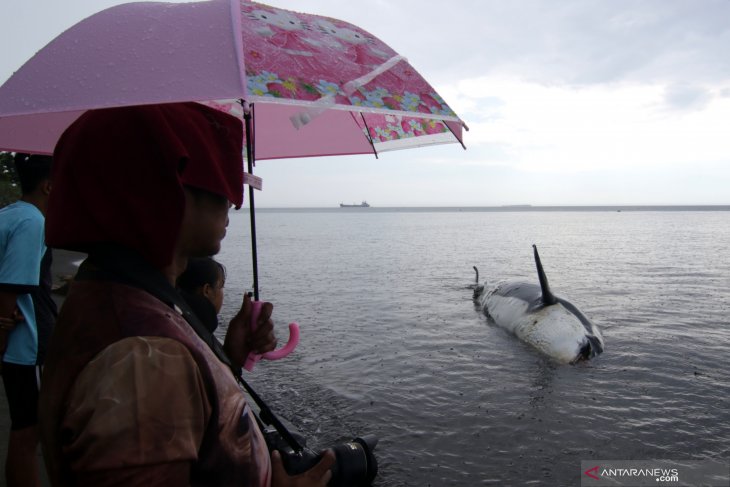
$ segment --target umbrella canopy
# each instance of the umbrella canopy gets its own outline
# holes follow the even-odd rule
[[[387,150],[461,141],[463,123],[428,83],[405,60],[384,43],[356,26],[335,19],[298,13],[241,0],[214,0],[179,4],[148,2],[123,4],[104,10],[74,25],[42,49],[0,87],[0,149],[50,154],[64,129],[86,110],[107,107],[185,101],[199,101],[241,117],[243,111],[241,101],[254,106],[255,156],[259,159],[374,153]]]

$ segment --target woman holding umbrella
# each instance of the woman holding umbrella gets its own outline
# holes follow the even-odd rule
[[[247,298],[240,313],[231,321],[223,348],[196,319],[174,289],[175,280],[186,267],[188,258],[216,254],[226,230],[230,205],[242,205],[242,127],[239,119],[195,103],[185,103],[88,111],[64,132],[55,149],[54,188],[47,217],[47,239],[50,246],[88,252],[65,302],[50,345],[40,399],[40,432],[49,475],[54,485],[207,485],[304,486],[327,485],[334,456],[328,452],[314,468],[296,477],[286,475],[277,452],[271,458],[255,418],[231,371],[239,369],[249,352],[267,352],[275,347],[270,303],[264,306],[255,332],[250,329],[251,303]]]

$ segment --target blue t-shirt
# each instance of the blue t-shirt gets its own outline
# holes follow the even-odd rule
[[[0,209],[0,289],[18,293],[17,304],[25,319],[9,333],[7,348],[2,361],[23,365],[35,365],[38,357],[38,329],[33,302],[30,292],[39,287],[41,261],[46,249],[44,235],[44,216],[35,205],[23,201],[19,201]]]

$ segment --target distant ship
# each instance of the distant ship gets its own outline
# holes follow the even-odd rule
[[[343,208],[367,208],[371,206],[365,201],[363,201],[359,204],[346,204],[340,203],[340,207]]]

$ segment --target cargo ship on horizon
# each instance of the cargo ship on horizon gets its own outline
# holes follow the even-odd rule
[[[340,203],[340,207],[343,208],[368,208],[371,206],[365,201],[363,201],[359,204],[348,204]]]

